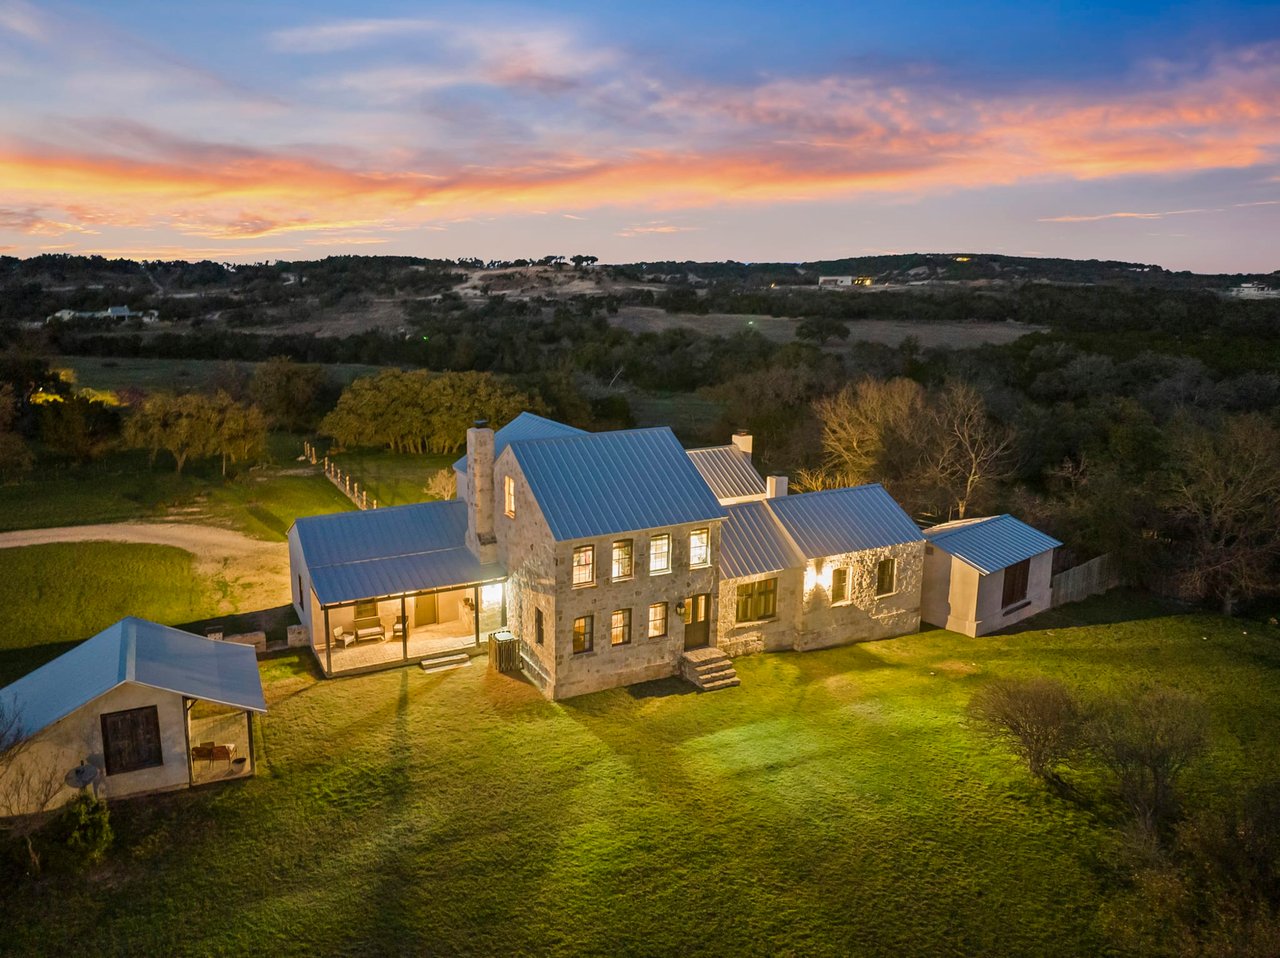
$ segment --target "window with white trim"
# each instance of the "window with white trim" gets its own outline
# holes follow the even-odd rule
[[[710,566],[710,537],[709,530],[704,528],[690,532],[690,567],[694,568]]]
[[[594,545],[585,545],[577,547],[573,550],[572,571],[572,586],[579,587],[594,585],[595,578]]]
[[[667,534],[659,534],[650,537],[649,564],[649,575],[669,573],[671,570],[671,536]]]

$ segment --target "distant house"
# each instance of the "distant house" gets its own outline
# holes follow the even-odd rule
[[[858,286],[873,286],[874,277],[862,275],[863,276],[819,276],[818,287],[828,287],[843,288]]]
[[[1226,292],[1229,297],[1252,300],[1280,298],[1280,289],[1274,289],[1257,282],[1249,282],[1236,287],[1229,288]]]
[[[16,714],[28,746],[8,774],[50,783],[52,799],[14,813],[42,811],[66,803],[81,785],[91,784],[110,799],[253,775],[255,769],[251,716],[266,712],[255,652],[251,647],[214,641],[138,618],[125,618],[0,691],[0,703],[8,714]]]
[[[926,542],[921,607],[923,621],[975,637],[1005,628],[1048,608],[1051,602],[1053,550],[1063,544],[1010,515],[947,522],[924,530]]]

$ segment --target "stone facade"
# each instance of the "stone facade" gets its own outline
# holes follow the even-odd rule
[[[779,571],[733,579],[721,579],[719,587],[719,627],[715,645],[731,657],[760,652],[792,649],[801,621],[803,574],[798,568]],[[740,585],[766,580],[777,577],[777,615],[771,619],[738,623],[737,618],[737,592]]]
[[[856,642],[894,637],[919,631],[924,542],[904,544],[809,560],[804,571],[804,593],[801,604],[800,623],[793,647],[802,651]],[[887,558],[895,559],[895,588],[891,594],[876,596],[878,562]],[[835,570],[847,568],[850,598],[846,601],[832,603],[832,586]]]

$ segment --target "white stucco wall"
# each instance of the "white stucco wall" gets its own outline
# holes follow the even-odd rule
[[[181,695],[132,683],[125,683],[85,705],[38,734],[21,760],[26,768],[36,768],[40,776],[50,776],[61,782],[66,774],[86,759],[104,771],[99,780],[99,793],[108,799],[185,787],[190,784],[186,731],[186,716]],[[156,767],[106,776],[101,724],[101,714],[156,705],[161,735],[163,764]],[[75,795],[75,790],[62,783],[50,808],[60,807]]]
[[[930,624],[971,636],[988,634],[1013,625],[1050,607],[1053,552],[1049,550],[1031,558],[1030,563],[1026,604],[1019,604],[1007,613],[1002,607],[1004,569],[985,576],[963,561],[934,546],[932,555],[926,556],[922,618]]]

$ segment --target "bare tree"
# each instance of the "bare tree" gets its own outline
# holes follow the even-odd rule
[[[1186,552],[1182,575],[1186,592],[1219,598],[1224,614],[1231,615],[1238,601],[1276,588],[1277,564],[1280,560],[1280,431],[1260,414],[1229,417],[1217,428],[1206,428],[1184,422],[1175,430],[1173,474],[1167,504]]]
[[[923,387],[911,380],[900,378],[884,382],[873,379],[865,379],[815,403],[815,412],[822,425],[822,438],[826,469],[839,482],[853,484],[876,481],[891,483],[908,477],[914,470],[920,447],[919,425],[926,420],[926,397]]]
[[[1026,763],[1033,774],[1060,791],[1067,791],[1067,785],[1059,773],[1058,768],[1069,765],[1082,746],[1083,711],[1072,693],[1059,681],[1045,677],[1027,679],[996,679],[978,690],[969,703],[970,714],[989,733],[1006,742]]]
[[[971,385],[957,381],[949,381],[930,408],[933,428],[928,430],[931,442],[924,447],[924,460],[927,472],[927,481],[948,498],[948,518],[963,519],[975,498],[1009,475],[1015,436],[1012,428],[992,421],[982,396]]]
[[[1112,700],[1099,708],[1090,723],[1089,741],[1100,760],[1115,776],[1121,798],[1129,807],[1144,830],[1153,835],[1177,812],[1176,782],[1179,777],[1205,747],[1207,720],[1203,707],[1188,695],[1174,689],[1155,687],[1133,698]]]
[[[457,493],[457,475],[452,468],[442,468],[431,474],[424,488],[427,493],[438,499],[447,500],[455,498]]]
[[[64,785],[55,768],[36,761],[27,761],[34,740],[28,734],[19,709],[10,702],[0,701],[0,826],[13,837],[24,841],[31,871],[37,875],[41,869],[41,856],[33,838],[45,822],[48,811]]]

